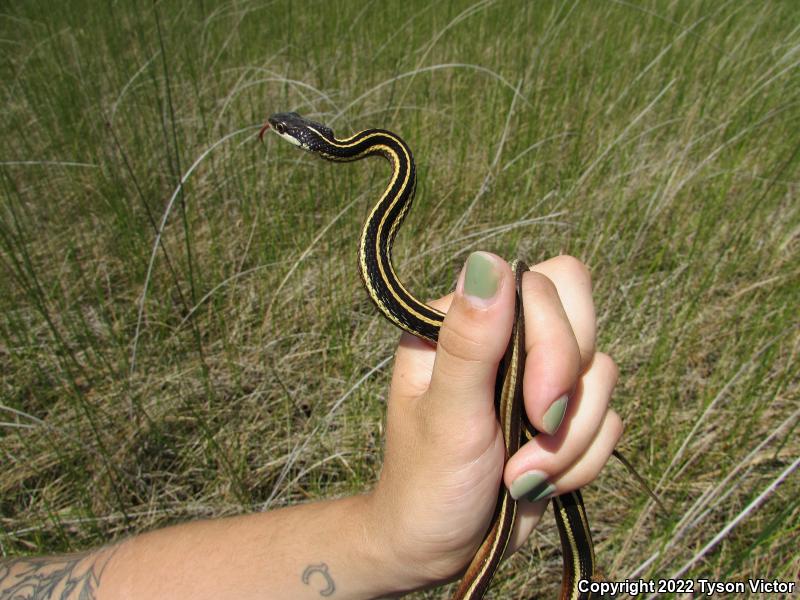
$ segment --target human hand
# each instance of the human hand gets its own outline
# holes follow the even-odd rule
[[[447,313],[436,348],[406,334],[397,352],[390,394],[385,463],[380,479],[372,493],[322,501],[225,519],[201,520],[136,536],[110,547],[77,556],[23,559],[0,565],[0,597],[5,590],[70,579],[83,572],[81,589],[100,598],[315,598],[335,592],[337,598],[357,600],[381,597],[446,581],[461,572],[479,547],[493,512],[502,480],[517,498],[541,497],[521,500],[509,552],[521,546],[545,509],[544,498],[586,485],[598,474],[621,434],[621,422],[607,405],[618,374],[610,357],[595,352],[595,321],[588,272],[577,260],[562,256],[543,263],[524,275],[522,285],[527,356],[523,385],[526,411],[535,428],[545,432],[521,448],[504,466],[504,445],[493,407],[494,378],[510,334],[514,312],[515,280],[508,264],[491,254],[472,254],[453,295],[434,303]],[[47,589],[61,590],[60,583]]]
[[[493,399],[496,370],[507,345],[513,323],[515,282],[509,264],[492,254],[476,253],[469,258],[453,294],[430,304],[447,313],[436,347],[405,333],[397,352],[389,397],[385,461],[380,480],[371,496],[371,513],[410,588],[448,581],[465,567],[481,543],[494,510],[501,478],[519,502],[517,523],[507,552],[515,552],[538,523],[549,497],[583,487],[597,476],[623,431],[620,418],[608,405],[618,372],[610,356],[595,352],[596,323],[588,270],[574,258],[561,256],[534,266],[522,282],[527,357],[523,385],[526,412],[532,424],[542,433],[523,446],[505,465],[502,434],[495,416]]]

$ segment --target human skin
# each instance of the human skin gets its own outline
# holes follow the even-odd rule
[[[596,327],[589,272],[577,259],[561,256],[535,266],[522,282],[527,357],[523,385],[526,413],[536,428],[548,432],[527,443],[504,465],[503,439],[493,409],[495,374],[510,335],[514,310],[514,277],[508,264],[492,254],[480,253],[469,258],[466,276],[463,270],[454,293],[431,304],[447,312],[437,347],[404,333],[397,350],[389,395],[385,459],[380,477],[371,492],[351,497],[320,501],[264,513],[193,522],[138,535],[105,548],[69,556],[14,559],[0,563],[0,598],[166,599],[331,598],[358,599],[388,596],[443,583],[458,577],[478,548],[492,515],[501,482],[520,498],[518,520],[507,554],[517,550],[537,524],[550,496],[585,486],[596,477],[622,433],[622,423],[609,404],[618,369],[607,355],[595,351]],[[534,502],[525,497],[544,491],[547,496]],[[539,483],[532,492],[528,483],[532,477]]]

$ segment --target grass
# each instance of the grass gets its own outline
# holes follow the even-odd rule
[[[253,137],[268,112],[291,109],[325,121],[342,134],[370,126],[393,128],[415,149],[420,173],[417,204],[397,242],[398,270],[423,298],[445,294],[470,250],[483,249],[534,262],[562,252],[580,257],[593,271],[602,349],[614,356],[622,372],[614,403],[627,424],[622,448],[672,509],[661,517],[619,465],[612,463],[585,493],[601,566],[608,579],[681,577],[798,579],[800,535],[798,325],[800,218],[800,14],[793,3],[678,2],[351,2],[97,3],[6,3],[0,15],[3,150],[0,154],[0,547],[4,556],[80,549],[190,518],[261,510],[368,489],[380,469],[384,401],[397,332],[371,308],[356,275],[353,241],[387,170],[379,162],[346,167],[320,163],[274,140],[259,146]],[[550,518],[525,549],[503,565],[492,597],[555,596],[561,555]],[[414,597],[446,597],[437,589]]]

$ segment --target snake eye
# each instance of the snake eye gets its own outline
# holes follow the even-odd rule
[[[280,134],[284,134],[286,129],[284,125],[285,124],[279,123],[275,128],[278,133]]]

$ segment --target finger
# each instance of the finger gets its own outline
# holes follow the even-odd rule
[[[553,481],[555,489],[552,495],[562,494],[586,486],[596,478],[610,457],[623,432],[623,425],[620,417],[613,409],[609,409],[606,413],[598,433],[587,450],[569,469]]]
[[[504,479],[513,496],[517,498],[531,494],[534,488],[544,489],[555,482],[562,474],[566,472],[588,452],[608,418],[608,407],[613,389],[618,377],[618,370],[612,359],[607,354],[597,353],[588,370],[583,376],[569,407],[563,424],[554,436],[539,435],[525,444],[507,463],[504,475]]]
[[[459,278],[453,300],[440,331],[430,389],[430,396],[437,399],[438,405],[431,408],[456,423],[465,418],[485,418],[489,413],[494,414],[493,395],[497,366],[505,351],[512,327],[515,292],[514,278],[508,263],[489,253],[477,252],[470,255]]]
[[[546,508],[548,499],[586,486],[596,478],[610,457],[621,436],[623,428],[621,420],[615,411],[609,409],[597,435],[592,442],[588,451],[566,472],[552,482],[552,487],[541,490],[545,492],[539,499],[529,501],[523,497],[517,506],[517,516],[505,555],[509,556],[522,546],[541,519]]]
[[[517,504],[517,513],[512,531],[507,548],[504,554],[504,558],[506,558],[518,550],[526,541],[541,519],[547,507],[547,502],[530,502],[522,501]]]
[[[584,454],[564,472],[557,477],[546,480],[538,485],[523,497],[526,501],[535,503],[586,486],[596,478],[610,457],[623,432],[623,425],[619,416],[613,409],[609,409],[605,415],[597,434]]]
[[[541,273],[531,272],[523,274],[522,292],[525,322],[525,343],[527,355],[523,380],[523,392],[527,414],[532,424],[539,430],[549,434],[555,433],[564,418],[569,396],[577,384],[581,363],[580,351],[570,323],[562,305],[557,289],[551,280]]]
[[[533,266],[531,270],[545,275],[554,283],[563,307],[571,326],[579,347],[581,360],[581,372],[588,368],[595,350],[596,336],[596,318],[594,305],[592,297],[592,285],[590,272],[582,262],[570,256],[565,255],[554,258]]]

